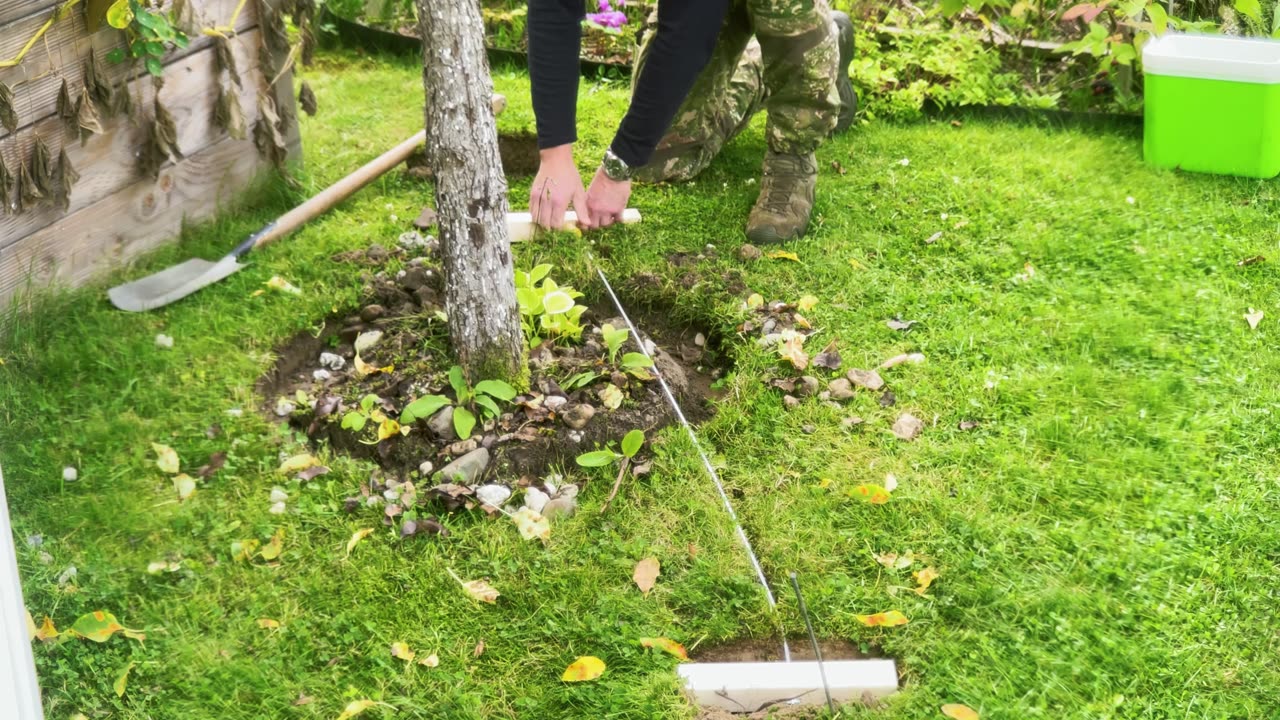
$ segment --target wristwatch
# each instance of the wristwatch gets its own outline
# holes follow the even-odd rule
[[[606,176],[613,181],[617,182],[630,181],[632,173],[632,168],[628,165],[610,149],[605,152],[601,165]]]

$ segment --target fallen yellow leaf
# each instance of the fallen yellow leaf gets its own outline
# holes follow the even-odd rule
[[[943,715],[954,720],[981,720],[978,713],[966,705],[960,704],[947,704],[940,707]]]
[[[807,312],[813,309],[818,304],[819,300],[815,296],[809,295],[804,295],[796,304],[797,309],[803,312]]]
[[[866,501],[872,504],[886,504],[891,498],[890,492],[880,485],[870,484],[863,484],[854,488],[851,492],[852,496]]]
[[[633,572],[633,580],[639,589],[646,595],[653,587],[660,572],[660,561],[655,557],[651,557],[640,560],[636,565]]]
[[[779,251],[771,251],[765,255],[771,259],[786,260],[794,262],[800,262],[798,256],[793,252],[777,250]]]
[[[346,556],[349,557],[355,546],[363,539],[373,532],[374,528],[362,528],[353,533],[346,547]]]
[[[602,675],[606,668],[605,663],[599,658],[592,656],[580,657],[567,667],[561,678],[563,682],[578,682],[594,680]]]
[[[779,347],[778,352],[781,357],[789,362],[798,370],[802,370],[806,369],[809,362],[809,357],[802,347],[805,339],[803,335],[795,334],[782,341]]]
[[[938,579],[939,575],[933,567],[926,567],[913,573],[919,586],[914,589],[915,593],[923,597],[934,580]]]
[[[877,554],[873,556],[878,563],[888,568],[900,570],[909,567],[914,561],[914,554],[909,551],[902,555],[891,553]]]
[[[175,474],[179,472],[180,466],[179,457],[174,449],[166,445],[156,443],[152,443],[152,447],[158,456],[156,462],[157,467],[163,472],[170,474]]]
[[[114,691],[118,697],[123,697],[126,691],[128,675],[135,665],[135,663],[131,662],[124,668],[123,671],[117,678],[113,684]]]
[[[257,620],[258,626],[263,629],[275,630],[280,628],[281,624],[276,620],[269,618],[261,618]]]
[[[279,473],[285,475],[291,475],[320,464],[318,459],[308,453],[303,453],[291,457],[285,460],[278,469]]]
[[[404,642],[396,642],[391,644],[390,651],[392,656],[399,659],[409,662],[413,661],[417,654]]]
[[[378,373],[391,374],[394,370],[394,365],[390,365],[382,367],[377,367],[366,362],[357,354],[354,359],[354,367],[358,377],[362,378]]]
[[[542,515],[525,506],[511,516],[522,537],[527,540],[538,538],[549,542],[550,532],[549,522]]]
[[[268,543],[264,546],[259,554],[265,561],[273,561],[281,556],[285,532],[284,527],[277,529]]]
[[[28,609],[25,612],[26,625],[28,630],[29,640],[36,639],[39,633],[39,631]]]
[[[350,702],[336,720],[347,720],[361,714],[374,707],[379,706],[390,708],[394,711],[394,707],[386,703],[364,699]]]
[[[850,258],[848,261],[849,264],[853,269],[858,270],[864,269],[865,267],[860,261],[854,258]]]
[[[284,292],[296,295],[301,295],[302,291],[298,288],[279,276],[274,276],[269,280],[265,284],[268,289]]]
[[[179,501],[184,501],[190,498],[194,493],[196,489],[196,480],[184,473],[174,476],[174,486],[178,496]]]
[[[464,581],[451,569],[446,570],[464,589],[472,598],[482,602],[495,603],[500,594],[496,589],[483,580],[468,581]]]
[[[747,298],[746,303],[748,308],[753,309],[763,306],[764,300],[762,296],[758,293],[753,293]]]
[[[33,637],[42,641],[46,642],[55,638],[60,634],[56,628],[52,620],[49,616],[45,616],[43,622],[39,628],[35,630]]]
[[[680,644],[667,638],[640,638],[639,642],[643,647],[660,649],[682,660],[688,660],[687,650]]]
[[[869,615],[856,615],[856,619],[860,622],[868,626],[874,627],[878,626],[891,627],[904,625],[909,622],[908,618],[902,613],[896,610],[892,610],[887,612],[877,613]]]
[[[246,539],[248,540],[234,541],[231,545],[231,551],[234,560],[241,560],[248,561],[253,557],[261,542],[256,539]]]
[[[437,654],[433,653],[427,657],[418,660],[418,664],[431,668],[437,667],[440,661]]]
[[[411,431],[411,426],[401,426],[399,422],[394,419],[388,418],[382,421],[379,425],[378,432],[378,440],[381,441],[399,435],[406,435]]]

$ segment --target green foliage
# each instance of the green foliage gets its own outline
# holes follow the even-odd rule
[[[560,286],[548,276],[554,266],[544,263],[527,272],[517,270],[515,284],[523,331],[526,342],[530,347],[540,344],[544,338],[572,340],[580,339],[583,331],[580,319],[587,308],[574,302],[583,295],[569,286]]]
[[[461,366],[453,366],[448,373],[448,379],[455,395],[454,400],[442,395],[429,395],[418,398],[407,405],[401,413],[400,422],[406,425],[429,418],[447,406],[454,405],[452,420],[457,435],[464,440],[470,437],[478,421],[477,412],[486,419],[496,418],[503,413],[497,402],[509,402],[517,396],[517,390],[509,384],[500,380],[484,380],[472,387],[467,384]]]
[[[607,347],[609,360],[612,364],[617,361],[617,356],[629,336],[629,330],[624,328],[620,329],[616,329],[610,324],[606,323],[601,327],[602,337]]]
[[[628,458],[634,458],[643,445],[645,438],[643,431],[637,429],[633,429],[624,436],[621,445],[623,455]]]
[[[117,48],[106,54],[109,61],[120,64],[128,59],[141,60],[149,73],[154,76],[162,76],[164,67],[163,57],[172,48],[187,48],[190,40],[183,31],[176,26],[172,11],[154,9],[136,0],[118,0],[107,9],[106,18],[109,25],[125,33],[127,48]]]
[[[603,449],[582,454],[576,457],[575,462],[580,466],[588,468],[594,468],[605,467],[612,464],[623,456],[610,449]]]

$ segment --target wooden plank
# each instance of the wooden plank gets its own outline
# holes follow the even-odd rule
[[[61,4],[66,0],[0,0],[0,28],[18,19],[28,17],[39,13],[44,19],[48,17],[48,11]],[[83,15],[83,10],[80,6],[73,10],[78,14]],[[0,30],[1,36],[4,30]],[[81,5],[85,5],[82,0]]]
[[[111,64],[104,56],[120,44],[119,32],[108,27],[91,36],[86,33],[83,23],[73,19],[56,24],[19,67],[0,69],[0,81],[14,88],[16,110],[19,116],[20,129],[54,114],[59,90],[64,77],[74,91],[83,86],[83,67],[91,49],[97,56],[113,83],[117,83],[129,76],[131,66]],[[0,57],[12,57],[48,17],[43,15],[28,17],[0,30]],[[195,11],[201,27],[216,24],[226,24],[239,0],[208,0]],[[211,45],[213,40],[207,36],[195,35],[188,49],[171,53],[166,59],[166,64],[172,64]],[[237,21],[237,31],[244,32],[257,25],[251,2]],[[8,134],[0,128],[0,140],[4,140]]]
[[[28,158],[37,135],[43,138],[55,155],[64,146],[72,163],[82,176],[72,191],[70,214],[93,204],[141,179],[136,154],[146,134],[124,117],[103,120],[104,133],[92,136],[83,147],[58,117],[51,117],[21,132],[0,149],[12,169],[20,158]],[[160,93],[161,100],[174,117],[178,133],[178,145],[184,154],[194,154],[226,137],[211,122],[217,95],[213,92],[217,68],[214,48],[208,48],[174,63],[168,71],[169,80]],[[238,63],[244,69],[245,90],[241,94],[242,107],[249,125],[257,115],[257,89],[262,81],[256,62],[260,40],[258,30],[237,35],[231,44]],[[55,222],[65,214],[60,207],[49,205],[17,215],[0,215],[0,248],[13,244],[25,236]],[[134,97],[145,98],[148,116],[154,91],[150,79],[142,78],[132,82]]]
[[[235,198],[264,167],[251,141],[225,140],[162,171],[159,181],[143,180],[36,233],[0,253],[0,307],[4,307],[27,287],[78,286],[180,235],[183,222],[209,217],[223,204]]]

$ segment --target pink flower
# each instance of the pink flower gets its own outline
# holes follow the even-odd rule
[[[627,23],[627,18],[625,14],[619,11],[609,11],[586,15],[586,20],[591,23],[603,28],[618,29],[623,25]],[[601,5],[605,4],[605,0],[601,0]]]
[[[609,0],[598,0],[598,8],[601,13],[609,12],[613,10]]]

